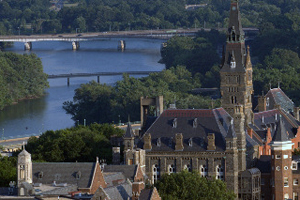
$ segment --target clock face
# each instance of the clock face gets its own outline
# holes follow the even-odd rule
[[[234,6],[233,5],[232,10],[236,10],[236,7]]]

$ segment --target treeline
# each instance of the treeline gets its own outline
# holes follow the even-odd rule
[[[95,122],[100,123],[107,123],[118,122],[119,118],[123,121],[127,121],[129,114],[132,121],[140,121],[140,97],[145,96],[153,97],[163,95],[164,98],[165,108],[171,103],[176,103],[176,108],[210,108],[212,105],[212,100],[208,97],[203,97],[199,95],[194,95],[190,93],[194,88],[201,87],[201,78],[198,74],[193,76],[185,67],[179,66],[175,68],[171,68],[158,73],[151,74],[147,77],[137,79],[129,76],[128,74],[123,74],[123,80],[117,82],[113,87],[105,84],[99,84],[94,81],[87,84],[82,84],[79,88],[75,90],[75,96],[73,97],[73,101],[64,102],[64,106],[63,106],[67,113],[72,115],[72,119],[76,122],[78,120],[82,121],[85,119],[88,124]],[[213,106],[218,106],[220,105],[218,101],[216,101]]]
[[[34,54],[26,55],[27,54],[21,55],[13,53],[8,53],[0,52],[0,107],[0,111],[6,106],[23,99],[34,98],[40,97],[44,94],[44,90],[48,87],[47,76],[43,71],[42,63],[40,59]]]
[[[112,146],[110,142],[111,136],[119,136],[119,137],[123,135],[123,130],[120,129],[108,124],[95,124],[95,123],[88,126],[82,126],[82,125],[66,129],[59,130],[55,131],[49,130],[44,133],[38,138],[33,136],[29,138],[26,146],[26,150],[31,154],[32,160],[36,161],[45,162],[95,162],[96,158],[105,159],[107,163],[111,163],[112,159]]]
[[[136,30],[139,29],[154,29],[193,28],[207,27],[220,28],[227,26],[229,11],[230,0],[150,0],[76,0],[64,1],[56,7],[62,7],[62,9],[54,9],[56,4],[61,1],[35,0],[26,1],[8,0],[0,2],[0,34],[30,34],[51,33],[101,31]],[[240,5],[242,13],[242,20],[244,27],[254,26],[263,29],[272,26],[272,22],[278,20],[283,22],[287,18],[293,25],[294,30],[299,30],[300,2],[297,0],[281,1],[265,0],[241,0]],[[203,6],[194,10],[185,10],[185,4],[203,4]],[[286,24],[282,22],[282,27]],[[271,22],[268,24],[264,23]]]

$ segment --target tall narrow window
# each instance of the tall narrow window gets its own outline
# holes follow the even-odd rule
[[[207,166],[205,165],[201,165],[200,168],[200,175],[203,177],[207,177],[208,171]]]
[[[221,165],[217,165],[216,168],[216,179],[223,180],[224,180],[224,175],[223,171],[224,171],[222,166]]]
[[[153,183],[158,182],[156,181],[160,179],[160,169],[158,164],[156,164],[152,166],[152,171],[153,175],[152,179]]]
[[[174,173],[176,172],[176,168],[175,168],[174,164],[172,164],[168,166],[168,172],[169,174]]]

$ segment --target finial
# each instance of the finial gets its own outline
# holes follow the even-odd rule
[[[269,82],[270,91],[272,89],[271,86],[271,82]]]
[[[128,114],[128,124],[130,124],[130,114]]]
[[[99,163],[99,159],[100,158],[96,157],[96,163]]]
[[[278,88],[280,88],[280,81],[278,81]]]
[[[24,140],[22,144],[23,150],[25,150],[25,144]]]

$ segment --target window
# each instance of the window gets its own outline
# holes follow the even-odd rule
[[[187,165],[184,165],[184,170],[188,170],[186,171],[191,172],[191,167],[188,163]]]
[[[168,166],[168,172],[169,174],[174,173],[176,172],[176,168],[175,168],[174,164],[172,164]]]
[[[208,172],[207,174],[208,170],[206,165],[201,165],[200,168],[200,175],[203,177],[207,177],[207,176]]]
[[[292,170],[297,170],[297,162],[292,162],[292,167],[291,165]]]
[[[288,155],[284,155],[284,159],[288,159]]]
[[[293,185],[298,185],[298,179],[293,179]]]
[[[288,178],[286,177],[284,177],[284,187],[288,187],[289,186],[288,182]]]
[[[153,175],[152,180],[153,183],[157,182],[158,179],[159,181],[160,175],[160,169],[158,164],[156,164],[152,166],[152,171]]]
[[[193,141],[191,137],[188,142],[190,147],[194,146],[193,145]]]
[[[289,199],[289,195],[287,194],[284,195],[284,200],[288,200]]]
[[[265,185],[265,179],[263,177],[261,180],[261,185]]]
[[[281,159],[281,155],[275,155],[276,160],[277,159]]]
[[[293,192],[293,200],[298,200],[298,193],[297,192]]]
[[[217,165],[216,168],[216,179],[224,180],[224,175],[223,171],[224,171],[222,166],[221,165]]]

